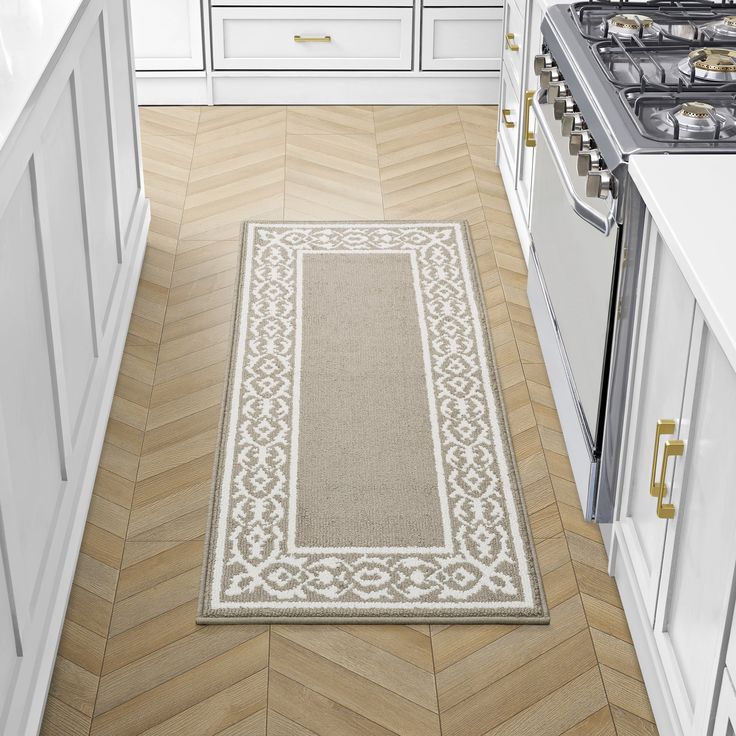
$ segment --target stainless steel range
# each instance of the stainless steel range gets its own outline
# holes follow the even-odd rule
[[[537,136],[526,143],[536,145],[530,223],[532,241],[529,282],[529,295],[576,482],[587,518],[611,521],[617,473],[639,261],[645,218],[644,205],[627,175],[627,161],[632,154],[736,153],[736,4],[664,0],[644,3],[591,1],[551,7],[542,21],[544,52],[534,59],[541,89],[530,102],[537,121]]]

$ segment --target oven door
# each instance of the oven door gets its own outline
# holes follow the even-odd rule
[[[576,483],[585,517],[592,518],[595,501],[599,449],[610,346],[614,276],[619,228],[615,219],[615,200],[586,197],[585,178],[578,175],[575,158],[568,153],[568,139],[560,133],[560,124],[554,119],[552,106],[542,103],[537,97],[532,105],[538,121],[531,214],[532,256],[530,260],[529,296]]]

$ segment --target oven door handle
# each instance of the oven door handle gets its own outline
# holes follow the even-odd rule
[[[541,90],[533,97],[532,106],[536,116],[538,125],[545,139],[559,174],[563,182],[567,198],[576,214],[589,224],[607,236],[616,225],[615,214],[615,201],[609,212],[605,215],[600,213],[591,207],[576,193],[559,149],[554,141],[554,137],[543,112],[540,97],[545,93]]]

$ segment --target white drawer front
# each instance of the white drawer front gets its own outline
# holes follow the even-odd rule
[[[515,177],[518,155],[519,130],[523,123],[519,89],[517,84],[510,77],[505,68],[502,75],[502,85],[500,99],[498,138],[500,143],[504,149],[512,173]]]
[[[354,70],[411,70],[412,8],[222,7],[214,7],[212,13],[213,67],[217,70],[273,69],[278,70]]]
[[[422,70],[479,70],[496,71],[500,69],[502,51],[501,46],[503,19],[503,9],[499,7],[485,8],[427,8],[423,9],[422,30]]]
[[[521,72],[524,49],[524,18],[519,11],[515,2],[508,0],[506,4],[503,38],[503,62],[504,66],[514,78],[517,84],[521,83],[522,76]]]

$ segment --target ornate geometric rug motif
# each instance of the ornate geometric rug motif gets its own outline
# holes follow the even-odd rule
[[[225,398],[199,606],[199,623],[278,622],[465,623],[547,623],[548,615],[513,456],[467,226],[460,222],[252,222],[245,224],[227,394]]]

